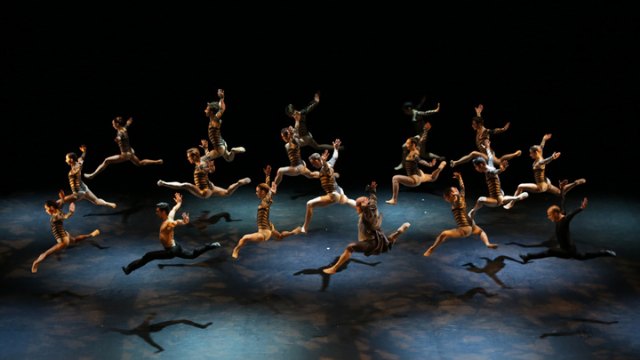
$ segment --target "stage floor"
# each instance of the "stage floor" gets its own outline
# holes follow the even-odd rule
[[[582,261],[548,258],[520,264],[518,254],[545,250],[506,243],[535,244],[548,240],[555,226],[545,218],[545,208],[557,199],[537,193],[511,210],[482,208],[475,219],[499,247],[496,251],[484,247],[478,238],[449,239],[428,258],[422,255],[441,230],[456,226],[447,204],[439,194],[427,192],[428,186],[401,191],[398,206],[384,204],[390,189],[380,189],[380,211],[384,214],[383,229],[388,233],[406,221],[412,224],[389,253],[368,257],[355,253],[347,267],[333,276],[323,276],[321,269],[331,264],[349,242],[357,240],[357,215],[352,208],[336,205],[316,210],[308,234],[246,246],[234,262],[230,252],[242,234],[256,231],[256,198],[251,184],[230,197],[202,200],[185,193],[183,210],[190,213],[193,225],[176,229],[176,239],[183,247],[193,248],[215,240],[223,246],[194,260],[154,261],[127,276],[120,268],[149,251],[161,249],[158,237],[159,220],[153,212],[158,201],[172,202],[172,190],[156,189],[147,193],[99,194],[120,204],[116,210],[98,207],[84,201],[78,203],[76,215],[64,223],[70,234],[88,233],[98,227],[103,234],[46,259],[36,274],[30,272],[32,260],[55,243],[42,204],[52,194],[38,193],[12,194],[1,199],[0,250],[0,359],[139,359],[143,358],[236,359],[637,359],[640,354],[640,251],[640,201],[575,189],[568,201],[569,210],[578,206],[583,196],[589,195],[589,207],[572,221],[572,234],[580,250],[613,249],[619,256]],[[290,179],[285,179],[271,209],[271,219],[278,229],[291,229],[303,223],[305,202],[318,194],[319,186],[315,182],[307,194],[286,186]],[[352,198],[363,195],[362,189],[345,189]],[[470,207],[478,194],[469,194],[467,201]]]

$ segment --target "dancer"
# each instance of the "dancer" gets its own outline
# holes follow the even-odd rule
[[[469,217],[473,220],[477,211],[483,206],[494,207],[502,206],[504,204],[508,202],[525,200],[528,196],[528,193],[524,192],[516,196],[505,196],[500,184],[499,174],[503,172],[508,167],[508,162],[504,161],[500,164],[500,169],[495,169],[493,162],[493,156],[488,152],[488,162],[482,157],[478,157],[473,160],[473,163],[475,170],[485,175],[485,179],[489,192],[489,196],[482,196],[478,198],[473,208],[469,213]]]
[[[420,165],[432,167],[436,164],[436,159],[434,159],[430,162],[420,158],[418,145],[419,141],[413,137],[406,139],[405,145],[408,152],[404,160],[404,164],[406,175],[394,175],[392,178],[392,198],[386,201],[387,204],[396,205],[398,200],[399,186],[401,184],[408,187],[416,187],[423,183],[436,181],[441,171],[446,165],[446,161],[441,161],[437,169],[430,174],[426,174],[417,166]]]
[[[70,170],[68,176],[70,187],[72,194],[62,197],[58,200],[58,204],[61,205],[68,202],[74,202],[85,199],[99,206],[105,206],[113,208],[116,208],[116,203],[108,202],[96,196],[82,180],[82,169],[86,155],[86,146],[81,144],[80,149],[82,154],[79,158],[76,153],[72,152],[66,154],[65,158],[65,162],[70,166]]]
[[[325,207],[334,204],[346,204],[354,208],[356,207],[355,200],[349,198],[345,195],[343,190],[337,183],[336,179],[337,175],[333,168],[338,157],[338,149],[341,144],[340,139],[336,139],[333,143],[333,154],[330,160],[327,160],[329,156],[329,152],[325,150],[322,156],[316,152],[308,158],[312,165],[319,170],[318,175],[322,187],[326,194],[308,201],[306,206],[305,221],[302,227],[302,232],[306,233],[308,229],[313,213],[314,208],[319,207]]]
[[[537,253],[521,254],[520,257],[525,263],[533,259],[538,259],[552,257],[567,259],[586,260],[598,257],[613,257],[617,254],[611,250],[600,250],[596,252],[590,252],[584,253],[577,250],[575,243],[571,238],[570,233],[570,223],[574,216],[586,208],[589,200],[585,197],[582,202],[580,207],[576,209],[567,215],[561,209],[558,205],[552,205],[547,210],[547,218],[551,221],[555,223],[555,233],[557,241],[557,245],[542,252]]]
[[[182,226],[189,223],[189,213],[182,213],[182,220],[174,220],[176,213],[182,204],[182,195],[179,193],[175,193],[174,200],[176,204],[169,211],[169,204],[165,202],[161,202],[156,205],[156,214],[162,221],[160,228],[159,235],[160,241],[165,250],[147,252],[142,258],[135,260],[126,266],[121,267],[123,271],[127,276],[133,271],[141,267],[154,260],[162,260],[171,259],[177,257],[185,259],[194,259],[207,251],[221,247],[218,242],[213,242],[193,250],[185,250],[174,240],[174,231],[177,226]]]
[[[212,159],[223,157],[228,163],[234,160],[236,154],[247,152],[244,147],[234,147],[229,151],[226,141],[221,137],[221,128],[222,122],[221,118],[226,109],[224,98],[225,93],[223,89],[218,89],[217,94],[219,98],[219,102],[213,102],[207,103],[205,110],[205,115],[209,118],[208,135],[212,147],[207,155]]]
[[[445,157],[434,154],[426,151],[426,144],[428,133],[431,128],[431,122],[426,122],[422,128],[422,134],[415,135],[414,137],[418,142],[418,148],[420,157],[427,159],[433,159],[437,161],[444,161]],[[394,169],[396,170],[400,170],[404,167],[405,163],[405,158],[409,152],[405,142],[402,146],[402,159],[401,163],[397,165]]]
[[[135,153],[134,149],[131,147],[128,132],[128,127],[133,123],[133,118],[129,118],[125,122],[124,118],[119,116],[112,120],[112,125],[117,133],[115,140],[120,149],[120,154],[107,157],[98,167],[93,173],[88,174],[84,174],[84,178],[91,179],[104,170],[108,165],[127,161],[131,161],[135,166],[158,165],[163,165],[163,159],[155,160],[150,160],[148,159],[140,160]]]
[[[419,110],[423,105],[426,99],[427,98],[423,97],[418,105],[414,107],[413,102],[405,102],[402,107],[402,110],[406,115],[411,116],[412,123],[414,123],[416,132],[418,134],[421,132],[426,122],[426,118],[440,111],[440,103],[438,102],[435,109],[423,111]]]
[[[403,104],[402,109],[406,115],[411,116],[411,120],[415,127],[415,138],[420,140],[419,142],[420,156],[426,159],[436,159],[437,161],[441,161],[445,160],[445,157],[428,152],[426,145],[427,137],[425,131],[427,131],[431,128],[431,124],[426,119],[430,116],[439,112],[440,110],[440,104],[438,101],[436,108],[431,110],[421,111],[419,110],[426,99],[424,97],[415,108],[411,102],[407,102]],[[405,156],[405,152],[403,151],[403,161],[399,165],[395,167],[395,170],[402,170]],[[404,144],[402,149],[405,150]]]
[[[69,212],[65,214],[62,210],[62,205],[59,205],[55,200],[47,200],[44,205],[44,209],[50,216],[50,226],[57,243],[53,246],[44,252],[33,262],[31,270],[35,274],[38,270],[39,264],[52,254],[60,251],[72,244],[77,243],[88,238],[99,236],[100,231],[97,229],[88,234],[73,236],[64,229],[63,221],[70,218],[75,213],[75,203],[70,203],[69,208]]]
[[[507,122],[503,128],[498,128],[490,130],[484,127],[484,120],[481,114],[483,110],[483,105],[481,104],[475,107],[476,116],[472,118],[472,127],[476,133],[475,139],[477,150],[473,151],[457,160],[450,160],[450,167],[453,168],[459,165],[470,161],[475,158],[480,157],[487,159],[487,154],[491,153],[493,157],[495,165],[499,168],[502,161],[508,161],[521,155],[521,151],[517,150],[516,152],[497,157],[489,142],[491,135],[506,132],[510,126],[510,122]]]
[[[563,196],[576,186],[587,182],[584,178],[578,179],[572,183],[568,183],[561,188],[561,189],[553,185],[549,179],[545,175],[545,171],[546,165],[560,157],[560,152],[554,152],[549,158],[544,158],[542,154],[546,141],[552,137],[552,134],[545,134],[540,144],[531,146],[529,150],[530,156],[534,161],[533,166],[534,179],[537,183],[523,183],[518,186],[514,196],[517,196],[526,191],[536,193],[542,193],[546,192],[558,196]],[[515,202],[510,202],[502,206],[506,209],[511,209],[515,204]]]
[[[313,101],[305,108],[301,110],[296,110],[291,103],[285,108],[285,113],[295,121],[299,134],[299,147],[310,146],[316,150],[330,150],[334,147],[329,144],[318,144],[313,137],[308,128],[306,117],[309,112],[316,108],[320,100],[320,93],[315,93]]]
[[[277,170],[276,177],[271,186],[271,190],[275,193],[279,184],[282,181],[283,175],[292,176],[302,175],[308,178],[317,178],[319,174],[315,173],[308,169],[301,157],[300,144],[300,139],[298,133],[298,129],[291,126],[281,129],[281,138],[285,143],[285,147],[290,164],[289,166],[281,167]]]
[[[410,227],[410,223],[406,222],[401,225],[398,229],[387,237],[381,229],[382,217],[377,208],[377,198],[376,194],[377,184],[374,180],[365,190],[369,193],[368,197],[363,196],[356,199],[356,211],[359,217],[358,226],[358,242],[351,243],[345,249],[335,264],[328,268],[322,269],[325,274],[335,274],[342,265],[349,260],[353,252],[362,252],[365,256],[376,255],[389,251],[400,235]]]
[[[158,186],[170,188],[176,190],[186,190],[190,193],[200,198],[205,199],[214,196],[224,197],[233,194],[238,187],[251,183],[250,177],[244,178],[231,185],[226,189],[216,186],[208,179],[208,174],[215,172],[215,165],[213,160],[209,155],[211,152],[207,150],[208,144],[207,140],[201,140],[201,147],[206,151],[207,155],[201,156],[200,150],[194,147],[187,150],[187,158],[190,163],[194,164],[194,184],[177,182],[166,182],[160,179],[157,183]]]
[[[270,212],[270,207],[273,201],[272,199],[273,193],[270,184],[271,165],[267,165],[264,170],[266,177],[265,182],[260,184],[256,188],[256,195],[261,201],[258,207],[257,214],[257,221],[258,231],[250,234],[246,234],[239,240],[232,253],[232,258],[237,259],[239,254],[240,249],[246,245],[246,242],[261,242],[268,241],[273,234],[277,240],[281,240],[289,236],[298,234],[302,231],[300,226],[291,231],[287,231],[279,232],[271,222],[269,218]]]
[[[468,237],[471,235],[479,235],[485,246],[491,249],[496,249],[499,245],[490,243],[487,235],[482,228],[476,225],[474,221],[469,217],[466,211],[465,189],[462,177],[459,172],[454,172],[453,177],[459,181],[459,189],[455,187],[451,187],[447,189],[444,195],[444,199],[448,202],[452,204],[451,209],[455,220],[457,224],[457,228],[442,231],[431,246],[427,250],[423,255],[428,257],[432,254],[434,250],[444,242],[447,238],[459,238]]]

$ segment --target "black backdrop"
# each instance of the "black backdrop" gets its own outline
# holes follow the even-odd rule
[[[519,182],[532,180],[527,148],[539,142],[544,133],[554,133],[544,155],[560,150],[562,157],[548,167],[551,179],[586,177],[595,188],[611,187],[622,191],[635,164],[632,150],[639,133],[638,117],[639,73],[637,66],[638,22],[628,11],[587,3],[579,14],[572,9],[549,8],[493,9],[460,9],[460,13],[438,9],[375,9],[374,13],[315,8],[313,17],[302,10],[284,14],[283,9],[268,9],[277,15],[260,14],[263,9],[252,9],[252,16],[222,11],[179,13],[164,8],[159,14],[93,13],[81,16],[37,15],[26,13],[4,13],[5,34],[2,107],[5,157],[4,192],[67,188],[64,155],[85,143],[89,148],[85,171],[92,171],[104,157],[118,153],[110,120],[118,115],[135,117],[130,132],[132,145],[141,158],[164,158],[164,167],[139,169],[128,163],[113,166],[90,183],[100,188],[151,188],[157,179],[191,181],[191,170],[184,151],[206,137],[205,102],[214,100],[217,87],[226,88],[228,111],[224,114],[223,136],[231,146],[244,145],[248,151],[230,164],[218,159],[218,171],[211,179],[222,186],[245,175],[259,181],[263,165],[284,166],[287,160],[278,131],[292,122],[284,114],[285,105],[304,106],[318,89],[322,94],[320,106],[308,118],[310,130],[320,143],[340,137],[346,148],[336,166],[343,184],[358,185],[374,179],[388,187],[400,156],[400,146],[414,128],[400,110],[401,103],[426,97],[426,108],[442,103],[442,111],[433,117],[429,149],[450,159],[461,156],[475,147],[470,122],[475,104],[484,103],[486,127],[500,127],[511,120],[511,130],[492,139],[498,155],[521,148],[523,155],[502,178],[509,193]],[[469,164],[461,169],[468,179],[476,175]]]

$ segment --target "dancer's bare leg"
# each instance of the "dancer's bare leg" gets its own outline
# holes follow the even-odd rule
[[[218,196],[223,197],[231,195],[241,186],[251,183],[251,179],[247,177],[239,180],[233,184],[231,185],[226,189],[216,186],[213,187],[212,194],[214,196]]]
[[[146,159],[140,160],[136,155],[132,155],[131,160],[132,163],[137,166],[157,165],[162,165],[163,163],[163,159],[155,160]]]
[[[59,251],[67,247],[69,243],[67,238],[67,241],[58,243],[41,254],[39,256],[33,263],[31,269],[32,273],[36,273],[38,270],[39,264],[43,261],[50,255]]]
[[[323,272],[327,274],[335,274],[340,267],[349,260],[353,251],[352,247],[356,244],[350,244],[343,252],[336,263],[332,266],[328,268],[323,269]]]
[[[230,151],[225,149],[223,154],[222,156],[227,162],[231,162],[235,159],[235,155],[238,154],[245,153],[246,149],[243,147],[232,147]]]
[[[50,248],[41,254],[39,256],[33,263],[31,269],[32,273],[36,273],[38,270],[39,264],[43,261],[50,255],[59,251],[67,247],[72,243],[76,243],[83,240],[87,238],[98,236],[101,232],[97,229],[90,233],[91,234],[80,235],[73,237],[66,237],[60,242]]]
[[[102,206],[106,206],[112,208],[116,208],[116,203],[108,202],[102,199],[97,197],[94,193],[87,189],[84,198],[88,200],[96,205]]]
[[[277,230],[272,231],[273,236],[277,239],[275,240],[281,240],[287,237],[299,234],[302,232],[302,228],[303,227],[299,226],[294,229],[290,231],[285,230],[281,232]]]
[[[399,186],[401,184],[408,187],[416,187],[421,184],[420,177],[416,175],[411,177],[406,175],[394,175],[392,179],[392,198],[385,203],[392,205],[396,205],[398,200]]]
[[[308,201],[306,207],[305,219],[304,223],[301,228],[301,233],[307,233],[308,227],[311,221],[313,214],[314,208],[319,207],[325,207],[334,204],[336,201],[334,197],[328,194],[313,199]]]
[[[232,256],[234,259],[238,259],[240,249],[246,245],[246,242],[262,242],[266,240],[265,235],[261,232],[255,232],[257,233],[253,233],[245,235],[239,240],[237,245],[234,248],[232,252]]]
[[[96,169],[93,173],[88,173],[90,174],[85,173],[83,176],[88,179],[92,179],[93,178],[108,167],[111,164],[121,163],[126,161],[130,159],[129,158],[121,154],[119,155],[114,155],[106,158]]]
[[[514,158],[521,156],[521,150],[518,150],[513,153],[507,154],[504,155],[499,158],[495,158],[494,161],[494,166],[496,167],[500,167],[501,162],[505,161],[509,161],[513,159]]]
[[[476,225],[474,225],[472,230],[472,234],[475,235],[479,235],[481,240],[485,245],[488,248],[493,249],[497,249],[499,245],[491,243],[490,243],[487,235],[483,229]]]
[[[421,182],[433,182],[437,180],[441,172],[446,165],[446,161],[441,161],[438,167],[430,174],[424,174],[424,176]]]
[[[77,243],[84,240],[88,238],[96,237],[96,236],[100,235],[100,231],[101,230],[97,229],[88,234],[84,234],[71,237],[70,239],[70,243],[73,244]]]
[[[158,180],[157,185],[161,187],[165,187],[176,190],[185,190],[197,197],[205,199],[211,196],[211,192],[205,190],[205,191],[200,190],[198,187],[190,183],[174,182],[166,182],[162,180]]]
[[[524,183],[519,185],[518,185],[517,189],[513,196],[513,197],[518,198],[523,192],[538,193],[547,191],[551,193],[555,192],[547,186],[541,186],[537,184],[531,183]],[[507,200],[507,196],[503,201],[506,204],[502,207],[505,209],[511,209],[515,205],[516,201]],[[557,194],[559,196],[559,189]]]
[[[468,154],[464,156],[457,160],[451,160],[450,163],[450,167],[452,168],[458,166],[458,165],[466,163],[477,157],[481,157],[488,161],[488,157],[487,154],[482,153],[478,151],[473,151]]]
[[[468,236],[471,232],[471,227],[466,227],[464,228],[460,228],[445,230],[440,233],[434,242],[425,252],[423,256],[427,257],[431,255],[435,249],[441,245],[446,239],[451,238],[457,238],[464,237]]]

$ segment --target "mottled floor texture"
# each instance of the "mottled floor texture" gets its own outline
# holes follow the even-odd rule
[[[343,205],[317,209],[308,234],[246,246],[234,262],[230,252],[242,234],[254,231],[257,202],[253,184],[240,189],[232,197],[201,200],[185,193],[183,210],[191,213],[192,226],[177,228],[176,240],[188,249],[216,240],[223,246],[194,260],[155,261],[126,276],[120,268],[148,251],[160,249],[155,203],[172,199],[171,189],[154,189],[148,193],[100,194],[119,203],[115,211],[79,201],[76,215],[64,223],[71,234],[87,233],[99,227],[103,234],[44,260],[37,275],[30,272],[31,262],[54,242],[42,204],[51,194],[37,193],[12,194],[1,199],[0,250],[0,358],[5,359],[535,359],[637,359],[640,355],[640,238],[640,201],[604,194],[589,194],[589,207],[572,221],[572,233],[580,250],[607,248],[617,251],[618,257],[587,260],[540,259],[524,265],[518,262],[520,253],[545,249],[518,246],[539,244],[551,238],[554,226],[545,217],[546,207],[557,200],[549,195],[534,194],[511,210],[482,208],[475,219],[499,246],[495,251],[484,247],[477,238],[453,239],[443,244],[429,259],[422,255],[441,230],[455,226],[447,203],[427,186],[402,190],[397,207],[384,204],[391,191],[380,188],[380,210],[384,215],[383,228],[388,233],[407,220],[413,225],[387,254],[368,257],[356,253],[346,267],[333,276],[322,276],[321,269],[330,265],[348,243],[357,239],[357,217],[354,210]],[[285,180],[271,210],[271,220],[280,229],[291,229],[302,224],[306,200],[318,195],[319,185],[314,182],[309,193],[302,193],[304,181]],[[568,200],[568,208],[575,208],[586,193],[576,189]],[[345,189],[352,198],[363,195],[362,189]],[[469,206],[479,194],[468,194]]]

